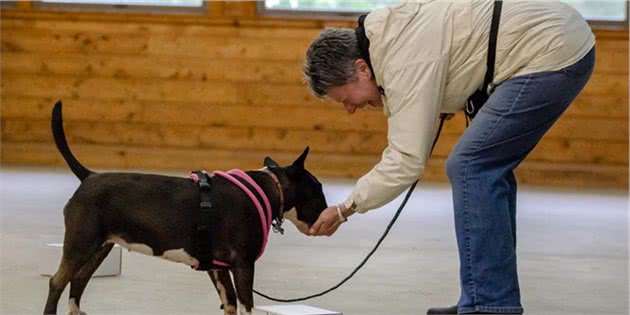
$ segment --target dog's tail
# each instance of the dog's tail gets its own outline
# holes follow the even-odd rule
[[[83,166],[74,156],[70,150],[67,143],[63,127],[62,116],[62,103],[59,99],[55,105],[52,112],[52,121],[51,123],[54,139],[58,149],[72,171],[81,181],[88,177],[93,172]]]

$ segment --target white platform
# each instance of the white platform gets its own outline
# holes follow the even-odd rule
[[[255,307],[255,311],[259,314],[274,315],[342,315],[341,312],[327,310],[305,305],[271,305],[267,306],[261,306]]]
[[[62,257],[63,244],[59,243],[43,243],[39,249],[39,274],[45,276],[52,276],[56,272]],[[121,275],[122,253],[121,246],[115,245],[111,251],[93,275],[93,277],[116,276]]]

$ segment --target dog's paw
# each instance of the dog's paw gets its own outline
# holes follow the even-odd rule
[[[237,314],[237,310],[236,306],[232,305],[229,305],[225,306],[224,304],[223,308],[224,312],[225,315],[233,315]]]
[[[71,298],[69,302],[68,313],[68,315],[88,315],[84,312],[82,312],[76,304],[74,298]]]
[[[252,315],[251,310],[251,306],[249,312],[243,303],[242,305],[239,301],[239,308],[240,315]]]

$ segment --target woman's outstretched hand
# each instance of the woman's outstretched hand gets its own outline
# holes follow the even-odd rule
[[[320,215],[318,219],[311,227],[309,231],[308,235],[313,236],[330,236],[335,233],[341,224],[347,221],[347,217],[354,213],[352,210],[346,209],[343,205],[327,207]]]

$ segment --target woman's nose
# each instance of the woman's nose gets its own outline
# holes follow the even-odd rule
[[[352,104],[347,102],[343,102],[345,103],[343,104],[348,113],[350,113],[351,114],[355,112],[356,108],[357,107]]]

